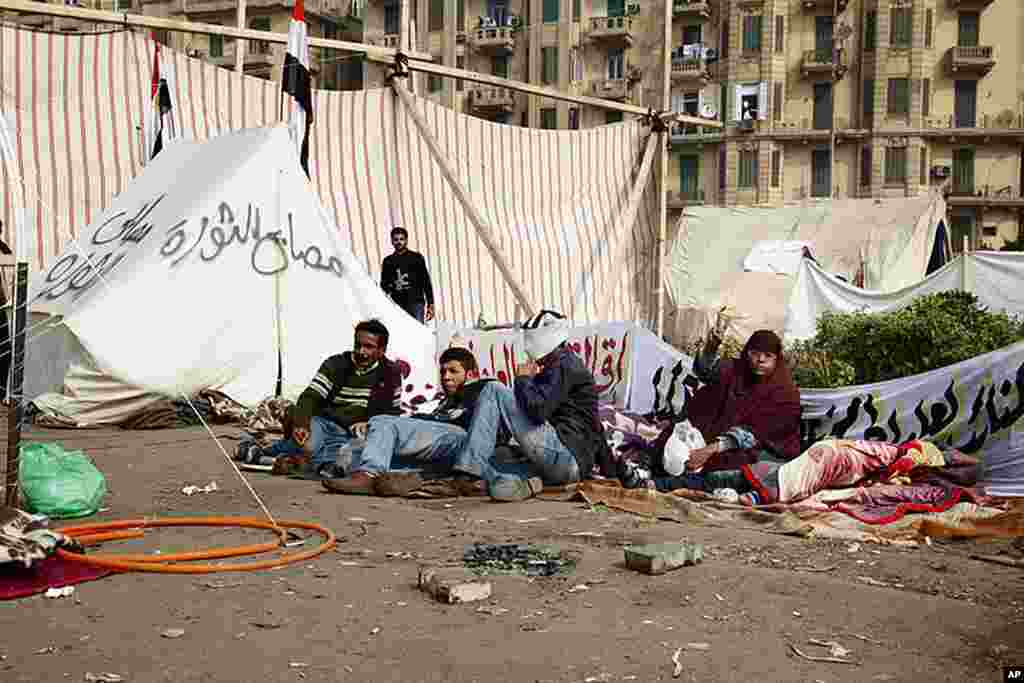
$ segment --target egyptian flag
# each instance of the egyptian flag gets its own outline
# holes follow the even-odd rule
[[[151,94],[153,123],[152,127],[153,133],[153,140],[150,152],[150,159],[154,158],[163,148],[163,140],[164,118],[170,114],[172,107],[170,91],[166,80],[161,76],[160,59],[160,44],[154,39],[155,46],[151,86]]]
[[[284,62],[282,84],[283,91],[294,98],[296,106],[290,107],[289,128],[299,150],[300,164],[309,177],[308,159],[309,153],[309,133],[313,118],[311,81],[309,69],[309,48],[307,36],[307,26],[305,21],[303,0],[296,0],[289,28],[288,45]]]

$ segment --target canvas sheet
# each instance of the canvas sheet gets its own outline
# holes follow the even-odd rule
[[[748,260],[759,244],[804,242],[824,271],[853,280],[862,266],[866,287],[890,292],[923,280],[939,223],[945,218],[945,202],[940,195],[925,195],[899,199],[852,199],[807,202],[774,208],[687,206],[678,235],[671,241],[663,277],[674,307],[666,315],[666,333],[673,344],[687,349],[713,326],[718,312],[725,306],[731,335],[744,339],[757,329],[772,329],[781,333],[785,327],[786,309],[796,277],[784,268],[765,268],[757,265],[765,259]],[[749,272],[748,265],[757,266],[756,270],[777,272]]]
[[[692,368],[692,359],[660,340],[647,329],[628,323],[602,323],[571,328],[568,343],[595,375],[602,401],[613,404],[621,410],[641,413],[679,410],[693,386],[684,383]],[[446,327],[438,330],[438,355],[451,345],[465,346],[475,353],[484,376],[493,377],[508,385],[514,381],[516,364],[526,358],[522,341],[522,331],[518,329],[491,330],[457,329]]]
[[[647,183],[636,218],[625,225],[623,215],[649,129],[634,121],[581,131],[549,131],[494,124],[417,98],[420,111],[478,210],[497,231],[499,247],[534,306],[560,309],[582,323],[627,319],[651,326],[657,309],[657,194],[653,183]],[[6,26],[0,29],[0,65],[5,85],[2,120],[11,128],[0,183],[4,191],[0,219],[23,235],[20,244],[37,270],[50,266],[72,238],[90,226],[144,168],[152,118],[149,98],[153,46],[146,36],[125,31],[96,35],[50,34]],[[389,231],[398,224],[411,231],[411,247],[425,255],[434,280],[439,319],[470,325],[481,315],[494,322],[522,319],[512,294],[400,102],[389,89],[346,92],[315,91],[310,151],[311,183],[341,238],[372,278],[378,281],[381,261],[390,252]],[[203,141],[227,132],[279,123],[280,84],[229,71],[165,48],[160,51],[174,106],[164,138]],[[585,286],[584,305],[573,311],[574,297]]]
[[[874,291],[856,288],[828,273],[816,263],[804,259],[791,292],[786,314],[785,337],[788,342],[814,337],[817,321],[824,313],[881,312],[901,309],[920,296],[946,291],[960,290],[974,293],[983,305],[994,311],[1004,311],[1019,315],[1024,314],[1024,254],[1015,252],[976,252],[958,257],[919,282],[895,291]]]
[[[323,359],[350,348],[356,322],[377,316],[392,334],[387,355],[406,367],[406,400],[429,393],[435,377],[433,333],[394,305],[365,271],[317,199],[299,165],[285,126],[226,134],[209,142],[178,144],[158,156],[47,268],[29,281],[29,305],[62,320],[94,367],[74,365],[64,377],[63,399],[44,399],[55,412],[79,423],[111,422],[159,396],[189,396],[211,387],[250,407],[274,393],[281,358],[283,396],[294,399],[309,383]]]

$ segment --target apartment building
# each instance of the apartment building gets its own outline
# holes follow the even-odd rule
[[[693,203],[766,204],[834,197],[910,197],[937,187],[949,194],[949,223],[958,249],[966,236],[973,247],[996,247],[1024,233],[1024,48],[1016,37],[1024,33],[1024,4],[1018,0],[667,0],[672,2],[671,108],[678,111],[712,117],[726,124],[724,130],[678,125],[671,134],[671,209]],[[409,10],[416,28],[416,46],[444,64],[550,86],[571,92],[659,108],[664,44],[664,0],[418,0]],[[620,115],[485,86],[428,77],[425,94],[457,110],[509,124],[548,128],[588,127],[618,120]],[[397,47],[400,21],[399,0],[369,0],[364,12],[365,41]],[[368,76],[368,85],[380,84],[382,76]]]
[[[237,0],[39,0],[118,12],[124,11],[179,20],[237,27]],[[361,0],[305,0],[304,9],[310,36],[362,41]],[[314,49],[311,55],[311,73],[315,87],[327,89],[350,89],[362,87],[363,62],[332,50]],[[156,36],[160,42],[193,56],[230,69],[235,69],[237,42],[230,38],[163,31],[157,31]],[[294,6],[294,0],[247,0],[246,25],[250,29],[286,33]],[[244,41],[243,71],[249,75],[276,80],[281,77],[285,46],[257,41]],[[99,29],[103,26],[68,18],[39,15],[18,15],[16,20],[31,27],[72,33]]]

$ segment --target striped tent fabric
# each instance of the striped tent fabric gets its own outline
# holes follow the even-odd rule
[[[480,215],[493,227],[499,248],[534,306],[561,310],[580,323],[627,319],[650,327],[656,314],[658,217],[655,183],[636,177],[650,128],[633,121],[581,131],[547,131],[495,124],[416,98],[416,103]],[[94,220],[146,163],[145,147],[151,121],[149,98],[153,44],[144,34],[127,31],[80,35],[37,32],[6,26],[0,29],[2,112],[10,144],[4,145],[2,219],[12,240],[19,217],[33,268],[43,268],[78,231]],[[390,89],[354,91],[316,91],[310,150],[311,186],[371,275],[378,278],[382,258],[390,252],[389,231],[398,224],[411,231],[411,247],[425,254],[434,279],[439,319],[457,323],[500,322],[524,319],[509,288],[401,102]],[[225,131],[276,124],[287,118],[289,105],[278,83],[234,73],[166,48],[160,51],[174,105],[169,138],[205,140]],[[629,193],[636,182],[647,182],[634,221],[624,226]],[[19,200],[25,212],[16,215]]]

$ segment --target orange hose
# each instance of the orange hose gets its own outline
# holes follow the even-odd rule
[[[104,533],[99,533],[82,535],[73,537],[83,546],[97,545],[103,542],[115,540],[124,540],[134,538],[140,538],[144,536],[144,532],[141,529],[136,531],[115,531]]]
[[[318,524],[292,521],[279,521],[276,527],[268,521],[252,518],[210,517],[190,517],[159,519],[136,519],[65,527],[58,531],[74,538],[97,538],[99,532],[156,527],[187,526],[202,526],[211,527],[224,526],[273,530],[278,536],[277,542],[165,555],[115,554],[81,555],[58,549],[58,555],[66,559],[117,571],[135,571],[165,573],[198,574],[228,571],[247,571],[275,568],[315,557],[336,546],[334,533]],[[180,565],[170,563],[203,559],[217,559],[270,552],[284,546],[286,539],[285,529],[303,529],[315,531],[324,537],[324,542],[315,548],[270,559],[238,564],[202,564]],[[137,537],[137,532],[127,532]]]

